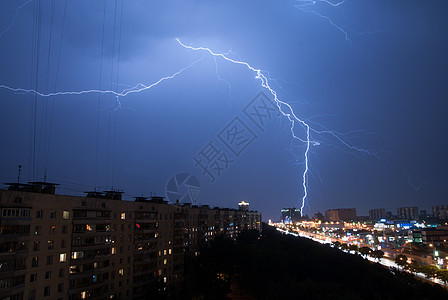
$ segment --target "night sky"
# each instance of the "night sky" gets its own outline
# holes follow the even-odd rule
[[[448,204],[448,120],[446,116],[448,108],[448,1],[430,1],[347,0],[339,5],[323,2],[265,0],[249,1],[123,1],[5,0],[0,2],[0,85],[38,91],[43,94],[62,91],[103,90],[121,91],[142,84],[146,86],[186,68],[178,75],[144,91],[117,98],[111,94],[92,93],[45,97],[0,87],[0,182],[16,181],[18,165],[22,165],[21,181],[44,180],[61,184],[58,192],[79,195],[89,190],[123,189],[125,199],[143,195],[165,195],[170,178],[182,179],[190,176],[190,186],[196,187],[195,176],[200,183],[200,198],[195,189],[191,189],[194,203],[236,208],[237,202],[248,201],[252,209],[261,211],[265,220],[279,218],[281,207],[298,207],[304,192],[301,181],[306,144],[292,138],[288,120],[273,110],[272,97],[246,66],[233,64],[203,51],[193,51],[180,46],[175,38],[192,47],[206,47],[262,70],[281,100],[291,104],[297,116],[311,126],[311,141],[319,142],[310,147],[307,200],[304,213],[309,215],[332,208],[355,207],[362,216],[372,208],[384,208],[395,213],[398,206],[416,206],[429,211],[432,205]],[[306,130],[298,125],[294,131],[299,138],[306,138]],[[179,191],[181,195],[188,189],[184,186]]]

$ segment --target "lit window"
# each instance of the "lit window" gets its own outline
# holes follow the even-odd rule
[[[165,266],[167,263],[167,259],[163,259],[165,260],[163,261]]]
[[[39,235],[41,231],[41,226],[37,226],[39,225],[35,226],[34,234],[37,235]]]
[[[165,282],[163,283],[167,283],[167,277],[164,277],[163,281]]]
[[[91,228],[93,227],[88,224],[86,224],[86,230],[88,231],[92,231],[93,229]]]
[[[120,270],[119,268],[118,274],[121,276],[125,275],[124,274],[124,270],[122,267]]]
[[[83,251],[74,251],[73,253],[72,251],[71,258],[74,259],[78,259],[83,258]]]
[[[167,255],[167,250],[165,248],[164,253],[164,255]]]
[[[32,267],[38,267],[38,257],[33,257],[32,260]]]
[[[69,219],[69,215],[70,215],[69,211],[63,211],[63,218],[64,220],[68,220]]]
[[[169,255],[173,254],[172,253],[172,250],[170,248],[169,250]]]
[[[62,262],[66,262],[66,253],[61,253],[59,257],[59,261]]]
[[[124,220],[126,219],[126,214],[125,213],[121,213],[121,219]]]
[[[117,248],[113,247],[111,249],[111,254],[115,254],[116,253],[116,249]]]

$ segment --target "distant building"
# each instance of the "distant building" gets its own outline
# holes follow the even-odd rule
[[[239,210],[244,211],[249,211],[249,203],[248,203],[244,201],[243,201],[239,203],[238,204]]]
[[[291,221],[296,222],[300,220],[301,216],[301,214],[300,209],[292,207],[288,208],[284,208],[281,210],[282,216],[282,221]]]
[[[378,209],[370,209],[369,211],[369,215],[370,219],[381,219],[386,218],[386,213],[385,208],[380,208]]]
[[[402,207],[397,209],[397,215],[399,219],[416,220],[419,218],[419,214],[418,207]]]
[[[326,211],[325,213],[325,217],[327,221],[338,221],[342,220],[345,221],[349,221],[355,219],[356,219],[356,208],[343,208],[341,209],[331,209]]]
[[[325,219],[325,218],[322,213],[318,212],[319,213],[314,214],[313,219],[314,220],[324,221]]]
[[[412,231],[413,239],[414,242],[426,245],[431,245],[437,247],[441,246],[448,241],[448,230],[444,229],[440,229],[430,228],[428,229],[415,229]]]
[[[420,213],[420,219],[425,219],[429,217],[427,213],[427,210],[421,210]]]
[[[439,206],[434,206],[432,207],[433,213],[433,215],[435,218],[444,220],[448,219],[448,205],[437,205]]]

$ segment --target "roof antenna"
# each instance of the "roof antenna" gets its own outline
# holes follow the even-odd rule
[[[18,178],[17,176],[18,183],[17,181],[18,185],[20,182],[20,178],[22,165],[18,165]]]

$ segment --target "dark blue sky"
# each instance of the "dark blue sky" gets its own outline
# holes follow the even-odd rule
[[[42,93],[96,89],[121,91],[140,83],[148,85],[200,60],[179,75],[148,90],[117,99],[109,94],[92,93],[81,95],[41,97],[0,88],[0,179],[4,182],[15,180],[19,163],[23,165],[22,180],[46,180],[61,183],[61,193],[80,194],[86,190],[117,188],[124,190],[126,199],[151,193],[164,195],[167,181],[176,173],[189,173],[197,177],[201,184],[200,203],[235,208],[238,201],[247,201],[267,218],[278,218],[281,207],[298,206],[303,193],[301,182],[305,144],[292,140],[287,119],[273,115],[260,127],[245,114],[267,93],[247,68],[214,58],[206,53],[185,49],[176,42],[176,36],[186,45],[206,47],[243,61],[263,70],[280,99],[291,104],[296,114],[313,127],[312,139],[321,144],[310,149],[306,213],[311,214],[331,208],[356,207],[361,214],[367,214],[367,209],[384,207],[392,211],[401,206],[418,206],[425,209],[438,204],[447,204],[448,178],[447,100],[448,4],[444,1],[383,1],[348,0],[336,7],[323,2],[300,7],[301,1],[128,1],[8,1],[0,2],[0,84],[15,88],[36,89]],[[221,165],[227,159],[227,169],[216,175],[213,183],[194,162],[212,146],[221,151],[215,157]],[[226,133],[233,128],[247,128],[234,152],[225,143]],[[347,145],[367,150],[374,155],[351,149]],[[333,131],[343,142],[329,134],[315,131]],[[304,138],[304,131],[297,127],[296,134]]]

